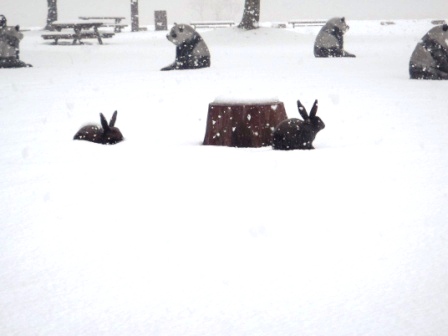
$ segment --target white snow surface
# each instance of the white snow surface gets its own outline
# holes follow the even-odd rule
[[[380,25],[379,21],[352,21],[344,43],[357,59],[315,59],[312,46],[319,27],[288,29],[261,28],[247,33],[234,28],[201,31],[213,55],[211,69],[163,72],[158,70],[174,61],[174,46],[165,39],[166,32],[123,32],[99,45],[92,39],[84,45],[51,45],[38,30],[27,31],[21,45],[21,59],[34,65],[31,69],[0,70],[0,205],[0,335],[7,336],[148,336],[248,335],[253,336],[315,336],[382,335],[444,336],[448,329],[448,81],[410,81],[407,63],[416,43],[432,26],[430,21],[397,21],[395,25]],[[296,102],[299,98],[308,109],[319,98],[319,115],[327,126],[316,136],[314,151],[275,151],[268,147],[250,149],[203,146],[208,104],[221,96],[253,99],[264,95],[283,101],[289,117],[298,117]],[[99,123],[100,111],[108,118],[118,109],[117,125],[127,139],[111,147],[71,139],[78,129],[86,123]]]

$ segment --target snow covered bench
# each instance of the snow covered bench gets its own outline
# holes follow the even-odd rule
[[[125,19],[125,17],[114,17],[112,16],[96,17],[80,16],[79,19],[86,20],[114,20],[114,22],[113,23],[109,22],[103,22],[102,28],[103,27],[109,27],[114,28],[114,32],[116,33],[120,33],[123,28],[128,27],[128,25],[126,24],[121,23],[121,20]]]
[[[128,25],[126,24],[107,23],[103,23],[103,26],[101,27],[107,27],[114,28],[114,32],[119,33],[120,33],[122,29],[128,27]]]
[[[18,31],[22,32],[26,32],[31,30],[29,29],[24,29],[20,28],[20,26],[7,26],[7,28],[12,29],[17,29],[16,27],[18,27],[18,30]]]
[[[297,26],[321,26],[325,25],[326,21],[322,20],[292,20],[287,22],[292,25],[294,29]]]
[[[72,44],[76,44],[76,41],[79,41],[81,44],[81,40],[86,39],[98,39],[101,45],[102,43],[101,39],[106,38],[110,38],[114,36],[114,33],[101,32],[98,34],[92,31],[83,31],[78,34],[74,33],[56,32],[42,34],[42,38],[46,40],[54,40],[57,45],[59,40],[73,40]]]
[[[447,23],[447,21],[442,19],[435,19],[437,20],[433,20],[430,22],[434,25],[442,25],[446,23]]]
[[[214,28],[227,27],[231,27],[236,24],[232,21],[202,21],[200,22],[191,22],[190,25],[194,28]]]

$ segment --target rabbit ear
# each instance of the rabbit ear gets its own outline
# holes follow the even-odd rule
[[[108,124],[106,119],[102,113],[100,113],[100,117],[102,128],[105,130],[109,130],[110,128]]]
[[[317,112],[318,108],[318,100],[316,99],[310,112],[310,117],[312,118],[316,117]]]
[[[113,114],[113,115],[109,123],[110,128],[111,127],[114,127],[116,120],[117,116],[117,112],[116,110]]]
[[[300,100],[297,101],[298,110],[300,114],[304,120],[309,118],[308,114],[305,107],[301,104]]]

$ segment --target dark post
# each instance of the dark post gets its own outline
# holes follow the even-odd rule
[[[160,11],[155,11],[155,29],[156,31],[161,30],[168,30],[167,21],[167,12],[162,10]]]
[[[241,22],[238,27],[247,30],[254,29],[258,28],[259,24],[260,14],[260,0],[245,0],[245,4],[242,21]]]
[[[138,0],[131,0],[131,28],[132,32],[138,32],[139,30],[139,17]]]
[[[45,30],[54,30],[54,29],[51,25],[55,20],[56,22],[58,17],[57,12],[57,0],[47,0],[48,6],[47,24],[46,25]]]

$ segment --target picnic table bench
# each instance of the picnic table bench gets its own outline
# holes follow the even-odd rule
[[[101,27],[110,27],[114,28],[114,32],[119,33],[120,33],[123,28],[128,27],[128,25],[120,22],[125,19],[127,18],[123,17],[107,16],[100,17],[96,17],[80,16],[79,19],[86,20],[114,20],[114,22],[103,22],[103,26]]]
[[[294,29],[297,26],[323,26],[328,21],[322,20],[292,20],[287,22],[292,25]]]
[[[105,38],[110,38],[115,35],[112,33],[101,32],[97,29],[104,24],[101,22],[53,22],[52,25],[56,30],[56,32],[42,34],[42,38],[46,40],[55,40],[55,44],[58,44],[58,40],[65,39],[73,40],[72,44],[76,44],[78,41],[81,45],[83,39],[98,39],[99,44],[103,44],[102,39]],[[62,29],[66,29],[71,28],[74,30],[71,32],[62,32]]]
[[[29,29],[25,29],[21,28],[18,24],[17,26],[7,26],[7,28],[11,29],[15,29],[21,32],[26,32],[31,30]]]
[[[433,20],[430,22],[434,25],[442,25],[448,22],[442,19],[435,19],[437,20]]]
[[[232,27],[236,23],[232,21],[197,21],[195,22],[191,22],[190,25],[195,29],[199,27],[200,28],[209,28],[216,27],[214,28],[225,27]]]
[[[92,32],[82,32],[78,34],[73,33],[53,32],[55,33],[43,34],[42,37],[43,39],[48,40],[55,40],[55,44],[58,44],[58,41],[61,40],[65,39],[69,40],[73,40],[72,44],[76,44],[77,40],[81,45],[82,43],[81,39],[99,39],[110,38],[114,36],[114,33],[110,33],[100,32],[98,38],[98,35]],[[102,41],[98,43],[102,44]]]

